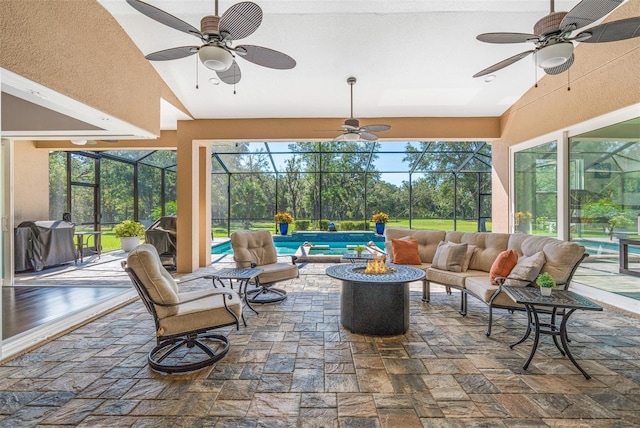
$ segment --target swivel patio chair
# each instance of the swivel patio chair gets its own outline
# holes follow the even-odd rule
[[[151,244],[143,244],[130,251],[126,262],[122,262],[123,267],[129,276],[146,308],[153,317],[155,322],[157,345],[148,354],[149,366],[154,370],[167,373],[176,373],[197,370],[213,364],[225,356],[229,348],[229,339],[224,335],[210,332],[215,329],[235,324],[239,329],[239,321],[242,317],[242,301],[235,291],[227,289],[213,289],[179,293],[177,284],[167,270],[163,267],[157,251]]]
[[[298,267],[294,264],[278,262],[277,253],[271,232],[264,231],[236,231],[231,236],[231,243],[237,268],[245,268],[249,267],[263,269],[262,273],[256,277],[254,289],[249,290],[247,298],[250,303],[272,303],[284,300],[287,296],[286,291],[272,287],[274,283],[299,277]]]

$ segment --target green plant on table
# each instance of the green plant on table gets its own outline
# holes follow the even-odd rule
[[[354,247],[354,251],[356,252],[358,256],[361,256],[364,250],[365,250],[364,246],[360,245],[356,245],[358,246]]]
[[[552,276],[547,272],[544,272],[537,277],[536,282],[537,285],[542,288],[550,288],[555,287],[556,283]]]
[[[145,227],[139,222],[134,221],[130,220],[125,220],[119,224],[114,227],[114,232],[117,238],[130,237],[137,237],[141,238],[144,237],[145,231]]]

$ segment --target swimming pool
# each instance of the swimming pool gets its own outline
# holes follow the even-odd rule
[[[619,245],[617,241],[590,240],[588,239],[574,239],[573,241],[585,247],[587,252],[592,255],[609,254],[619,254]],[[629,246],[628,251],[629,254],[640,254],[640,248],[636,246]]]
[[[380,246],[384,247],[384,237],[371,232],[359,231],[357,232],[294,232],[290,235],[285,236],[277,235],[274,236],[274,242],[278,255],[283,256],[295,255],[299,248],[306,242],[311,244],[315,247],[310,254],[317,255],[340,255],[351,250],[347,247],[357,245],[365,245],[371,241]],[[233,254],[231,243],[229,241],[222,243],[213,245],[211,250],[212,254],[223,255],[228,255]]]

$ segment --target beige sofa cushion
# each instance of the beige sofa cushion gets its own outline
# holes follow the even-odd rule
[[[486,277],[469,277],[466,282],[466,290],[482,300],[488,304],[494,293],[498,290],[498,286],[491,284],[489,277],[485,276]],[[492,304],[498,305],[524,308],[524,305],[516,304],[506,293],[502,292],[497,295]]]
[[[423,263],[432,263],[433,257],[440,241],[444,240],[446,233],[445,231],[419,230],[400,228],[385,228],[385,249],[389,255],[388,260],[393,260],[393,252],[391,246],[391,240],[407,237],[418,241],[418,252]]]
[[[432,262],[432,266],[437,269],[450,271],[453,272],[461,272],[463,271],[462,267],[466,258],[467,250],[467,244],[458,244],[450,242],[441,241],[438,245]]]
[[[180,334],[186,331],[191,331],[233,323],[237,322],[235,317],[225,309],[223,298],[221,295],[214,295],[180,305],[174,315],[160,319],[158,335],[165,336]],[[235,291],[224,288],[225,292],[231,293],[232,297],[227,297],[227,305],[232,312],[240,319],[242,314],[242,306],[241,299]],[[184,301],[199,297],[218,290],[208,290],[198,291],[183,293],[179,295],[180,301]]]
[[[520,244],[521,248],[521,253],[526,256],[530,256],[541,251],[544,253],[546,261],[540,273],[548,272],[554,279],[558,285],[562,285],[566,284],[572,269],[585,253],[585,247],[576,243],[564,241],[549,237],[529,236],[528,239],[523,239]],[[514,239],[522,239],[519,236]]]
[[[465,272],[454,272],[438,269],[432,267],[426,270],[426,277],[429,281],[445,285],[449,285],[461,288],[464,288],[466,280],[471,277],[488,277],[488,272],[473,270],[468,270]]]
[[[163,266],[156,250],[151,244],[141,244],[129,253],[127,259],[127,265],[137,276],[145,287],[152,301],[164,304],[175,304],[179,302],[178,289],[176,282]],[[175,315],[178,311],[177,307],[167,307],[155,305],[155,309],[158,317],[163,318],[168,316]]]
[[[277,252],[273,242],[273,238],[270,232],[266,230],[260,231],[236,231],[231,236],[231,242],[234,253],[233,256],[236,263],[236,268],[249,267],[252,260],[259,265],[265,265],[277,262]]]
[[[478,232],[446,232],[446,240],[448,241],[473,245],[477,247],[469,265],[469,269],[474,270],[479,270],[489,272],[494,261],[497,257],[499,253],[507,249],[510,234],[506,233]]]
[[[530,256],[523,256],[519,257],[516,265],[511,271],[504,282],[504,285],[511,286],[526,286],[534,282],[541,270],[546,260],[544,253],[541,251]]]

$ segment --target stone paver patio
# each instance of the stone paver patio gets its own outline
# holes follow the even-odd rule
[[[322,274],[327,264],[309,264],[301,268],[300,278],[284,284],[290,298],[278,304],[258,306],[259,316],[245,309],[248,327],[223,329],[232,340],[229,354],[214,366],[188,375],[161,375],[146,366],[146,352],[154,345],[153,322],[138,300],[0,366],[0,426],[15,427],[105,426],[134,427],[432,427],[500,426],[627,427],[640,426],[640,322],[637,317],[608,307],[601,313],[576,312],[569,325],[572,353],[593,378],[587,381],[566,357],[561,356],[549,337],[543,336],[539,350],[527,372],[521,369],[530,349],[530,340],[512,350],[507,345],[521,336],[525,323],[524,314],[496,310],[493,336],[486,338],[487,307],[469,298],[469,314],[465,319],[458,314],[459,295],[447,296],[441,288],[434,285],[431,304],[420,302],[420,283],[412,283],[410,328],[406,335],[382,338],[353,335],[339,325],[340,283]],[[182,285],[191,288],[210,287],[209,281],[199,280]]]

